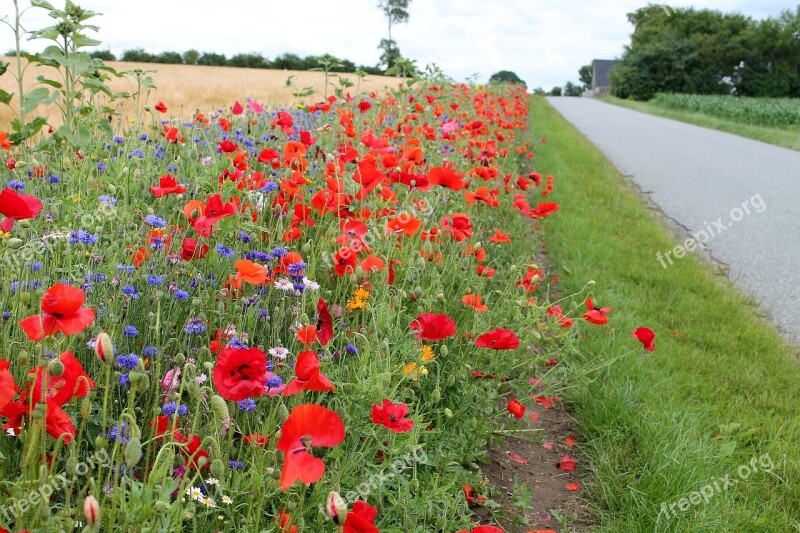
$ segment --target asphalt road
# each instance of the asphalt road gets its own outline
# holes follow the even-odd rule
[[[774,146],[730,134],[649,115],[587,98],[564,98],[548,98],[549,103],[601,150],[623,174],[635,181],[665,213],[702,241],[713,258],[728,265],[730,278],[742,291],[752,297],[790,338],[800,343],[800,152]],[[666,250],[661,257],[653,257],[654,268],[669,268],[671,262],[682,260]]]

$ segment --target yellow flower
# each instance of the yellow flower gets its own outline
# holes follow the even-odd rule
[[[3,232],[1,229],[0,231],[0,238],[5,239],[9,238],[11,236],[10,232]]]
[[[365,309],[367,301],[370,295],[370,292],[362,287],[355,290],[352,296],[348,301],[345,308],[349,311],[352,311],[358,309]]]
[[[421,355],[421,359],[424,361],[432,361],[435,357],[435,355],[432,349],[429,345],[422,345],[421,348],[422,352]]]
[[[407,375],[413,376],[413,381],[418,381],[420,375],[427,375],[428,373],[427,368],[421,365],[417,365],[417,364],[413,362],[408,364],[403,367],[403,372]]]

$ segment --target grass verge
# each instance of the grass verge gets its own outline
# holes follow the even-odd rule
[[[634,110],[658,116],[730,133],[767,143],[791,149],[800,151],[800,129],[761,126],[744,124],[711,116],[706,114],[667,109],[648,102],[631,101],[612,97],[603,97],[601,101]]]
[[[595,503],[597,531],[796,531],[800,506],[800,484],[794,482],[798,474],[800,423],[795,401],[800,387],[798,349],[785,343],[752,303],[695,257],[687,257],[664,270],[656,260],[656,253],[674,247],[672,239],[610,162],[542,98],[532,98],[530,118],[531,135],[548,141],[535,157],[537,171],[556,176],[554,199],[562,205],[557,223],[545,223],[549,253],[565,291],[579,292],[588,278],[598,281],[593,290],[597,305],[613,307],[609,324],[589,332],[581,353],[570,361],[572,385],[563,395],[574,407],[579,431],[587,442],[584,451],[593,463],[588,496]],[[628,333],[642,324],[656,331],[656,352],[629,351],[635,342]]]

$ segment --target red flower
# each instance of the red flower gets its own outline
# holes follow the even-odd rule
[[[257,397],[266,393],[265,385],[266,381],[267,361],[266,354],[258,348],[241,349],[232,347],[227,347],[220,353],[213,371],[213,379],[215,386],[222,397],[231,401],[241,401],[249,397]]]
[[[0,410],[1,410],[12,401],[19,389],[15,383],[13,376],[8,370],[9,362],[0,360]]]
[[[563,315],[563,311],[559,305],[555,305],[547,308],[547,314],[557,319],[562,328],[565,329],[572,327],[574,321],[567,316]]]
[[[357,106],[360,111],[360,112],[365,113],[372,107],[370,102],[366,101],[360,101]]]
[[[306,326],[299,329],[296,333],[297,338],[300,343],[307,347],[311,344],[317,340],[317,331],[315,326],[310,324]]]
[[[308,390],[320,392],[336,390],[327,377],[320,372],[320,368],[319,359],[317,353],[309,350],[299,353],[295,367],[296,379],[288,383],[282,394],[285,396],[296,394],[304,390]]]
[[[155,105],[155,109],[161,113],[166,113],[167,111],[167,106],[161,101],[160,101]]]
[[[242,105],[237,101],[233,104],[232,110],[232,114],[235,115],[240,115],[243,113],[244,109]]]
[[[95,387],[95,383],[86,373],[80,362],[71,351],[66,351],[60,355],[58,359],[63,365],[64,369],[60,376],[48,375],[46,379],[44,375],[45,371],[44,367],[40,366],[29,372],[36,377],[28,390],[35,402],[44,401],[51,401],[60,406],[66,405],[73,397],[83,398]],[[43,381],[47,383],[47,389],[43,397],[42,390]]]
[[[611,312],[612,308],[595,308],[591,297],[586,299],[585,304],[588,310],[583,316],[584,319],[589,322],[598,325],[605,325],[608,321],[606,314]]]
[[[444,314],[424,313],[418,316],[410,325],[410,329],[416,332],[414,336],[418,339],[432,341],[442,340],[455,334],[456,330],[456,325],[452,318]]]
[[[458,242],[461,242],[472,236],[473,227],[470,219],[465,213],[455,213],[452,217],[448,216],[442,218],[441,222],[443,231],[449,232],[453,239]]]
[[[515,333],[509,330],[499,328],[480,335],[476,340],[474,344],[477,347],[484,347],[496,350],[513,350],[519,348],[520,340]]]
[[[196,239],[187,237],[183,239],[181,247],[181,259],[188,261],[195,259],[201,259],[205,256],[209,249],[208,245],[204,244],[198,247],[198,242]]]
[[[334,269],[338,277],[342,277],[347,274],[351,274],[355,272],[356,267],[358,260],[356,253],[350,247],[341,247],[334,256]]]
[[[504,530],[494,526],[478,526],[469,531],[465,530],[460,530],[455,533],[505,533]],[[537,531],[541,531],[542,533],[546,530],[534,530]]]
[[[12,228],[15,220],[30,219],[35,218],[41,211],[43,206],[41,201],[31,195],[21,194],[10,188],[5,188],[0,193],[0,214],[5,215],[6,218],[0,222],[0,229],[4,232],[9,232]]]
[[[207,237],[214,231],[213,225],[223,218],[236,214],[237,209],[235,204],[230,202],[223,202],[220,195],[214,195],[207,198],[206,204],[202,207],[202,214],[192,222],[192,225],[199,235]]]
[[[382,425],[394,432],[398,433],[407,432],[413,429],[414,424],[412,420],[405,418],[409,411],[409,407],[405,404],[401,403],[395,404],[387,399],[383,399],[381,408],[377,404],[373,404],[371,415],[372,419],[375,424]]]
[[[361,499],[354,503],[352,510],[347,515],[343,528],[342,533],[380,533],[378,528],[373,525],[377,515],[377,509],[371,506]]]
[[[654,351],[655,347],[654,342],[655,334],[650,328],[644,327],[640,327],[633,331],[632,335],[640,341],[646,351]]]
[[[512,398],[507,405],[507,409],[515,418],[520,419],[523,417],[526,411],[526,407],[519,402],[516,398]]]
[[[322,346],[327,345],[329,341],[333,338],[334,334],[331,315],[324,299],[320,298],[318,301],[317,309],[318,317],[316,325],[317,333],[317,338]]]
[[[28,317],[20,321],[19,325],[30,339],[38,342],[47,336],[54,335],[60,331],[66,336],[79,333],[94,322],[95,316],[95,309],[82,307],[85,302],[84,292],[80,289],[59,283],[50,288],[42,297],[41,306],[42,314]]]
[[[480,504],[486,501],[489,498],[478,496],[477,494],[471,486],[467,484],[463,484],[463,489],[465,496],[466,500],[470,503],[475,503]]]
[[[46,402],[46,410],[45,423],[48,434],[55,439],[63,438],[65,444],[70,444],[76,433],[76,428],[72,422],[72,418],[70,417],[62,410],[60,405],[53,401]]]
[[[294,407],[281,429],[281,436],[277,443],[277,448],[285,454],[284,462],[280,480],[282,490],[287,490],[298,480],[308,484],[318,481],[325,472],[325,466],[322,460],[311,455],[310,451],[313,446],[331,447],[336,446],[344,440],[345,434],[345,427],[338,414],[322,406],[315,404],[306,404]]]

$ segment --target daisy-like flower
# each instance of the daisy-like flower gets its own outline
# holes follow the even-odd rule
[[[233,499],[226,495],[224,496],[222,496],[221,500],[223,504],[228,504],[228,505],[233,503]]]
[[[435,355],[431,347],[431,346],[422,344],[421,349],[421,359],[424,361],[432,361],[435,357]]]
[[[203,494],[201,490],[197,487],[191,487],[186,489],[186,495],[190,496],[192,499],[197,501],[203,497]]]
[[[197,500],[208,508],[212,508],[216,507],[216,505],[215,501],[211,498],[206,496]]]
[[[288,349],[284,347],[279,346],[279,347],[270,348],[268,351],[269,355],[273,357],[281,360],[285,360],[289,353]]]
[[[220,482],[219,481],[218,479],[211,477],[207,479],[206,478],[205,482],[207,485],[214,486],[218,486]]]

